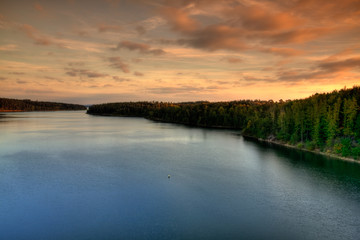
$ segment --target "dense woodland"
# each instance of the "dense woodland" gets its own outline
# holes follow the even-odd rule
[[[356,86],[350,89],[344,89],[325,94],[317,94],[302,100],[273,101],[247,100],[227,102],[200,102],[178,103],[150,102],[135,102],[113,103],[94,105],[89,108],[88,113],[96,115],[137,116],[159,121],[185,124],[195,126],[240,129],[244,135],[292,145],[310,150],[319,150],[323,152],[332,153],[347,157],[360,158],[360,87]]]
[[[70,110],[86,110],[86,107],[82,105],[72,104],[63,103],[49,102],[34,101],[28,100],[9,99],[5,98],[0,98],[0,111],[49,111]]]

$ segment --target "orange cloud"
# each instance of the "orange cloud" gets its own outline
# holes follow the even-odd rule
[[[281,44],[298,43],[302,43],[310,41],[324,36],[331,32],[333,29],[327,27],[324,27],[320,28],[312,28],[296,29],[284,32],[279,33],[275,33],[265,34],[261,37],[264,37],[265,41],[269,41],[272,43]]]
[[[171,7],[162,7],[159,12],[163,15],[175,31],[179,31],[185,33],[190,33],[195,31],[199,28],[200,24],[199,22],[189,17],[187,13],[183,10]]]
[[[281,30],[290,29],[297,26],[303,24],[303,20],[301,20],[294,15],[290,13],[286,12],[274,12],[268,8],[266,9],[257,5],[252,5],[248,6],[244,5],[239,6],[234,8],[229,8],[224,12],[229,15],[238,22],[246,29],[260,31],[277,30]]]
[[[0,45],[0,51],[16,51],[18,50],[18,46],[14,44],[8,44],[6,45]]]
[[[304,16],[304,17],[313,19],[315,21],[323,21],[330,22],[336,25],[341,20],[340,22],[346,21],[348,23],[354,23],[359,25],[358,19],[360,19],[360,2],[357,0],[343,0],[340,2],[336,1],[320,0],[297,0],[292,7],[292,10],[298,14]]]

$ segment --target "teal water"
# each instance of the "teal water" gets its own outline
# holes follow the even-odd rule
[[[6,113],[0,115],[0,239],[328,239],[360,239],[360,164],[341,161],[309,153],[249,141],[244,139],[234,131],[201,129],[163,123],[158,123],[138,118],[102,117],[87,115],[81,112],[52,112]]]

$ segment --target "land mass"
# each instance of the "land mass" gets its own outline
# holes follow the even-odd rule
[[[153,102],[126,102],[99,104],[90,106],[87,112],[88,114],[108,116],[129,116],[142,117],[157,121],[183,124],[200,127],[239,129],[243,135],[269,142],[285,145],[329,155],[358,160],[360,156],[360,86],[355,86],[349,90],[345,88],[339,91],[334,91],[330,93],[316,94],[304,99],[281,101],[244,100],[227,102],[208,102],[204,101],[198,102],[175,103]]]
[[[75,110],[86,110],[86,107],[82,105],[64,103],[52,102],[32,101],[28,99],[21,100],[17,99],[0,98],[0,112],[12,112],[33,111],[54,111]]]

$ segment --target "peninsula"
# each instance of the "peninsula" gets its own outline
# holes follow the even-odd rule
[[[244,100],[227,102],[208,102],[204,101],[198,102],[173,103],[155,102],[129,102],[100,104],[91,106],[87,112],[88,114],[114,116],[130,116],[143,117],[153,120],[201,127],[239,129],[243,135],[258,139],[311,151],[315,151],[328,154],[355,159],[360,159],[360,86],[355,86],[349,90],[345,88],[339,91],[334,91],[330,93],[316,94],[305,99],[281,101]]]

